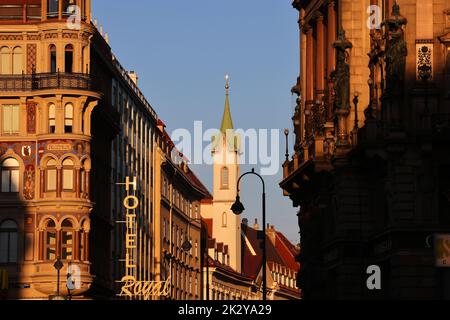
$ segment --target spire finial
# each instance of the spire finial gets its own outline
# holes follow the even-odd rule
[[[229,80],[230,78],[228,74],[225,75],[226,84],[225,89],[226,89],[226,93],[228,96],[230,87],[229,83]]]

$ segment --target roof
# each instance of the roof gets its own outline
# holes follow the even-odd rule
[[[233,130],[234,128],[233,122],[231,114],[229,99],[229,86],[227,81],[226,90],[226,95],[224,111],[222,119],[221,128],[221,133],[226,134],[229,130]]]
[[[243,224],[242,227],[243,234],[247,237],[242,239],[242,272],[247,275],[252,277],[257,276],[262,266],[262,251],[261,247],[262,237],[262,232]],[[266,248],[267,260],[269,267],[275,264],[284,266],[297,272],[300,268],[299,262],[296,262],[295,258],[298,253],[293,245],[288,241],[286,237],[279,232],[276,232],[275,242],[272,242],[270,238],[266,233]]]

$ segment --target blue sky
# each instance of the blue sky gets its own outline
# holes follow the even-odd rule
[[[289,0],[145,0],[112,1],[108,0],[92,0],[93,16],[109,35],[111,48],[126,69],[136,71],[139,77],[139,86],[160,117],[166,124],[169,133],[178,128],[193,130],[194,121],[203,121],[204,128],[218,128],[222,117],[224,102],[224,74],[230,74],[231,80],[230,102],[235,128],[278,129],[291,128],[293,101],[290,91],[298,75],[298,34],[297,15]],[[265,177],[267,186],[268,223],[273,224],[292,241],[298,242],[298,228],[296,210],[288,198],[283,197],[278,185],[282,175],[281,168],[278,175]],[[241,195],[247,210],[244,215],[252,224],[256,217],[261,221],[260,187],[258,181],[250,177],[243,182]],[[207,166],[194,166],[193,168],[208,188],[212,191],[212,168]],[[280,163],[284,160],[284,141],[279,149]],[[244,166],[242,172],[252,168]]]

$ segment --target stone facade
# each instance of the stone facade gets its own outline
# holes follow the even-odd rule
[[[303,266],[297,281],[306,299],[334,298],[339,299],[430,299],[449,298],[450,278],[449,269],[435,267],[435,252],[429,242],[436,234],[450,233],[449,160],[449,95],[450,89],[448,61],[448,15],[449,1],[357,1],[343,0],[339,1],[294,1],[293,6],[300,11],[301,40],[301,75],[292,92],[298,95],[296,112],[293,118],[296,138],[295,152],[292,159],[287,158],[284,164],[284,179],[281,183],[282,188],[300,210],[298,214],[301,233],[301,252],[298,258]],[[372,265],[380,266],[382,274],[382,290],[367,290],[367,268]],[[379,25],[371,29],[370,5],[377,5],[380,10]],[[329,85],[324,95],[319,79],[324,76]],[[323,51],[328,59],[321,59],[316,50]],[[320,109],[323,105],[326,114],[320,117]],[[327,32],[321,31],[324,20]]]

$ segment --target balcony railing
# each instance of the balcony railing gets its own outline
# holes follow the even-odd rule
[[[94,77],[88,74],[72,73],[42,73],[38,74],[16,75],[0,75],[0,92],[32,91],[61,89],[68,90],[98,91],[98,87]]]

